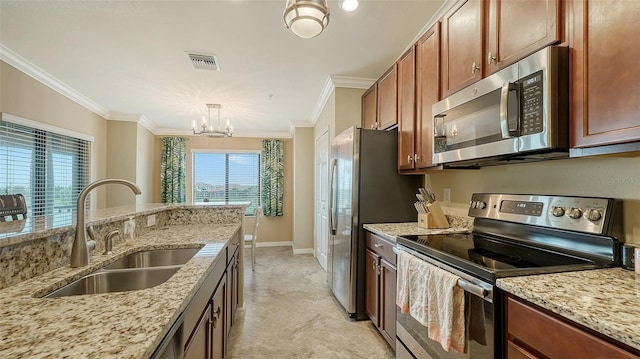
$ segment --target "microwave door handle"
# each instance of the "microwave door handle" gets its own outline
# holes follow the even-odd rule
[[[500,122],[502,138],[505,139],[520,135],[519,134],[519,119],[515,124],[515,128],[510,127],[509,120],[509,92],[518,92],[518,85],[513,83],[507,83],[509,82],[503,84],[501,91],[500,104]]]

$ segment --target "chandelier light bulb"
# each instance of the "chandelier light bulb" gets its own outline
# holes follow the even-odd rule
[[[343,0],[340,2],[340,6],[343,11],[350,12],[355,10],[358,8],[359,4],[358,0]]]

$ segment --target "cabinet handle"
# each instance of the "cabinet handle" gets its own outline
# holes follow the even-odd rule
[[[497,60],[496,56],[492,56],[492,54],[493,53],[489,52],[487,58],[487,60],[488,64],[492,64],[495,61],[497,64]]]
[[[476,62],[473,62],[471,69],[472,74],[474,74],[478,71],[480,70],[480,66],[479,68],[476,64]]]
[[[407,163],[411,163],[411,162],[413,159],[411,155],[407,155]]]
[[[221,306],[218,306],[216,310],[213,314],[214,314],[214,319],[216,319],[220,317],[221,313]]]
[[[414,162],[420,162],[420,156],[416,154],[414,154]]]
[[[384,247],[382,246],[384,245],[375,243],[374,246],[375,248],[379,248]]]

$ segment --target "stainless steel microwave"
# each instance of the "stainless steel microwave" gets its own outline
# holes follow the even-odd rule
[[[507,163],[516,163],[568,157],[569,138],[568,97],[568,47],[549,46],[510,66],[489,76],[433,105],[433,160],[435,164],[442,164],[448,167],[477,167]]]

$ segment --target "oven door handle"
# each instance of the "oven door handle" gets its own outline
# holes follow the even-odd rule
[[[481,298],[485,298],[488,294],[487,290],[476,285],[468,282],[462,279],[458,279],[457,284],[459,287],[465,291],[477,296]]]

